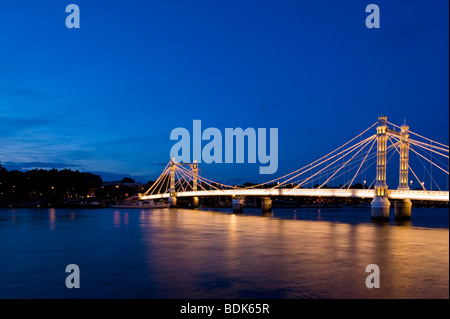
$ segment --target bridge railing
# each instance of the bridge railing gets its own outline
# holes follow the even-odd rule
[[[298,196],[329,197],[344,197],[367,198],[374,198],[374,189],[228,189],[226,190],[188,191],[175,193],[177,197],[192,197],[215,196]],[[408,190],[388,190],[388,197],[392,199],[403,199],[408,198],[412,200],[442,201],[447,202],[449,201],[449,191],[430,191]],[[164,194],[158,194],[143,196],[143,199],[157,199],[168,198],[171,194],[166,193]]]

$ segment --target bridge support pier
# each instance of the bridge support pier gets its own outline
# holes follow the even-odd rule
[[[261,201],[262,214],[263,213],[270,213],[272,210],[272,199],[269,197],[263,197]]]
[[[390,203],[388,199],[385,197],[377,197],[372,201],[371,206],[372,206],[371,211],[371,216],[372,220],[385,220],[385,221],[389,220]]]
[[[232,209],[233,213],[243,213],[244,203],[244,198],[233,198],[232,201]]]
[[[192,208],[198,208],[199,204],[199,198],[197,197],[193,197],[192,202]]]
[[[402,199],[395,202],[395,219],[398,220],[411,220],[411,217],[412,203],[410,199]]]
[[[176,196],[171,196],[168,198],[168,202],[170,206],[170,208],[174,208],[177,207],[177,200]]]

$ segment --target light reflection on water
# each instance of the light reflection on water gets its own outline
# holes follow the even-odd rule
[[[317,210],[278,210],[263,217],[254,209],[237,216],[226,212],[178,209],[130,210],[18,209],[0,209],[0,298],[449,298],[449,252],[448,209],[414,209],[412,223],[370,223],[370,212],[344,209],[320,212],[320,222]],[[69,290],[65,286],[65,266],[71,263],[79,265],[81,272],[81,288]],[[367,264],[377,264],[381,271],[381,289],[368,289],[365,285]],[[416,226],[428,216],[428,221],[427,227]]]

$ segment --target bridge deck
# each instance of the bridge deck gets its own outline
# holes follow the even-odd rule
[[[191,191],[189,191],[176,193],[176,197],[225,196],[296,196],[341,197],[368,198],[374,198],[374,189],[288,189],[228,189],[226,190]],[[434,191],[412,190],[388,190],[388,197],[391,199],[407,199],[416,200],[439,201],[449,202],[449,191]],[[160,199],[169,197],[168,193],[163,194],[147,195],[142,197],[142,200]]]

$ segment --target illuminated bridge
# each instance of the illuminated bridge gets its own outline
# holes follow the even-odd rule
[[[233,200],[233,211],[242,213],[245,196],[262,197],[262,211],[270,211],[272,204],[271,198],[275,196],[337,197],[372,198],[372,219],[389,219],[390,199],[395,201],[395,219],[411,219],[412,200],[449,202],[449,191],[443,191],[433,177],[433,169],[448,179],[449,170],[448,166],[449,146],[432,140],[411,131],[407,125],[398,126],[387,121],[387,117],[381,115],[377,122],[332,152],[309,164],[290,173],[264,183],[243,187],[217,182],[199,175],[197,162],[191,163],[177,163],[173,159],[167,164],[162,173],[152,186],[143,194],[138,195],[141,200],[167,199],[173,208],[177,206],[177,198],[192,197],[192,207],[198,207],[198,198],[204,196],[231,196]],[[387,165],[394,154],[399,154],[399,181],[397,189],[389,189],[386,181]],[[424,177],[421,181],[410,165],[410,151],[415,155],[430,177],[431,186],[438,190],[426,190]],[[364,177],[370,167],[376,167],[376,176],[369,185],[365,179],[361,189],[354,188],[355,181]],[[346,182],[338,188],[327,187],[331,183],[339,178],[347,178]],[[413,177],[419,186],[420,190],[412,190]],[[376,125],[376,134],[365,136]],[[410,181],[408,173],[413,174]],[[307,188],[308,184],[315,187]]]

